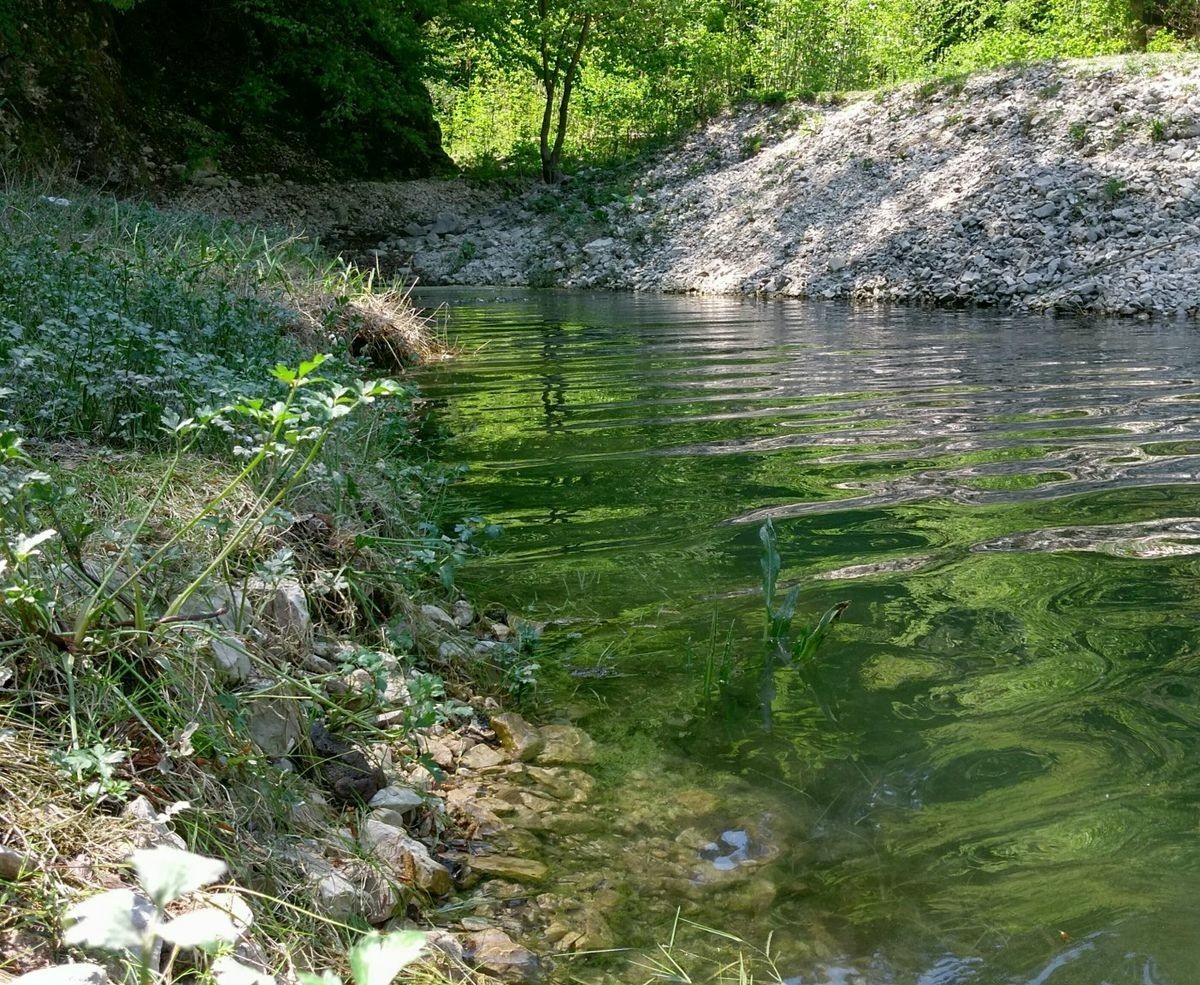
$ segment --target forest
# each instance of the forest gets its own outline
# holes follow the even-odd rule
[[[87,173],[133,184],[148,177],[139,149],[161,145],[193,172],[218,158],[224,168],[247,173],[272,167],[296,177],[405,177],[457,166],[482,174],[541,172],[556,179],[564,161],[599,163],[620,160],[742,99],[781,102],[1038,59],[1184,50],[1200,36],[1200,11],[1191,0],[679,0],[518,0],[323,0],[298,6],[273,0],[221,0],[197,5],[175,0],[9,0],[0,7],[0,148],[18,146],[29,159],[78,158]]]

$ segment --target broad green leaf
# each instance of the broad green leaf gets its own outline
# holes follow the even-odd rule
[[[299,368],[299,377],[303,379],[308,377],[310,373],[324,363],[330,357],[325,354],[315,354],[312,358],[301,362]]]
[[[331,971],[326,970],[319,975],[306,972],[297,972],[297,977],[302,985],[343,985],[342,979]]]
[[[133,916],[136,898],[132,890],[120,889],[99,894],[72,906],[65,912],[65,917],[74,923],[64,932],[63,938],[65,943],[116,951],[140,948],[144,937],[135,925]]]
[[[239,936],[239,931],[228,914],[217,909],[205,908],[184,914],[159,927],[158,935],[167,941],[181,947],[190,948],[207,948],[223,942],[235,942]]]
[[[99,981],[107,978],[107,972],[98,965],[80,962],[43,968],[20,976],[10,981],[7,985],[70,985],[77,985],[81,981],[88,979]]]
[[[348,952],[352,978],[356,985],[390,985],[398,973],[420,955],[425,943],[425,935],[416,931],[401,931],[382,936],[373,934],[366,937]]]
[[[57,531],[53,529],[48,529],[32,535],[19,537],[14,546],[13,551],[19,563],[38,554],[37,547],[41,544],[57,536]]]
[[[229,956],[224,956],[215,960],[212,965],[211,970],[217,985],[276,985],[276,981],[272,976],[242,964]],[[305,976],[300,975],[302,981]]]
[[[168,847],[160,847],[154,849],[134,851],[132,859],[142,887],[158,905],[162,906],[192,891],[221,878],[227,870],[224,862]]]

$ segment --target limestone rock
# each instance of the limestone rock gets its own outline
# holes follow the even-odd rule
[[[523,883],[540,882],[546,878],[549,870],[545,864],[535,860],[503,855],[488,854],[473,856],[469,859],[470,867],[481,873]]]
[[[243,639],[233,635],[227,636],[213,636],[206,639],[202,650],[208,662],[216,672],[220,680],[229,683],[239,683],[250,677],[253,672],[253,665],[250,654]]]
[[[246,726],[251,738],[266,757],[275,759],[287,756],[298,743],[303,733],[300,718],[300,704],[292,690],[284,685],[275,683],[268,683],[244,695],[243,706],[245,713]]]
[[[563,725],[546,725],[538,730],[543,740],[543,749],[536,755],[537,762],[548,765],[575,764],[585,764],[595,762],[597,755],[596,743],[587,733],[575,726]]]
[[[491,928],[468,935],[466,954],[475,966],[507,980],[518,980],[534,976],[539,968],[537,958],[530,950],[516,943],[503,931],[498,928]]]
[[[438,627],[448,630],[453,630],[457,628],[453,618],[440,607],[430,604],[421,605],[421,612],[427,621]]]
[[[364,849],[387,865],[399,881],[415,886],[437,896],[447,894],[452,888],[452,879],[448,869],[433,859],[425,845],[408,836],[403,830],[384,823],[374,818],[369,818],[360,830],[359,842]]]
[[[410,814],[425,805],[425,798],[417,791],[411,788],[392,784],[378,791],[368,802],[368,806],[374,809],[383,809],[395,812],[402,815]]]
[[[492,716],[491,727],[504,748],[510,752],[515,759],[522,761],[532,760],[542,752],[546,741],[545,736],[513,711]]]
[[[474,622],[475,616],[474,610],[470,603],[464,600],[459,600],[454,603],[453,608],[453,621],[456,626],[461,629],[467,628]]]
[[[480,743],[467,750],[462,756],[459,761],[460,766],[470,769],[488,769],[508,762],[508,756],[503,752],[485,744]]]
[[[182,850],[186,849],[185,841],[170,828],[165,817],[159,813],[145,796],[140,795],[127,803],[122,811],[123,817],[136,819],[138,824],[131,840],[137,848],[152,848],[162,846],[173,847]]]
[[[312,629],[312,621],[304,591],[299,582],[292,580],[285,580],[276,587],[272,600],[271,614],[277,630],[285,637],[297,641],[304,641],[311,637]]]

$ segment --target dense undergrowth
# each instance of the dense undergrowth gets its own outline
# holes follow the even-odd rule
[[[300,240],[197,215],[172,214],[78,190],[63,198],[19,187],[0,194],[0,820],[7,845],[43,862],[30,878],[0,884],[0,976],[65,959],[58,914],[82,889],[111,884],[128,854],[131,822],[121,811],[138,794],[154,805],[187,804],[170,822],[191,849],[223,858],[239,881],[262,892],[255,916],[274,948],[273,967],[324,967],[343,953],[353,930],[313,916],[283,864],[253,846],[264,834],[287,830],[303,805],[294,776],[268,766],[249,738],[247,720],[256,701],[282,699],[364,736],[379,732],[358,704],[332,699],[321,676],[298,670],[305,649],[255,632],[278,585],[301,586],[320,632],[339,642],[333,675],[389,665],[412,670],[413,700],[406,730],[454,713],[444,681],[429,671],[403,621],[425,593],[443,591],[479,524],[466,521],[448,536],[436,525],[448,477],[431,465],[414,433],[414,393],[388,376],[430,341],[430,329],[398,290]],[[213,646],[242,639],[257,685],[224,686],[211,661]]]

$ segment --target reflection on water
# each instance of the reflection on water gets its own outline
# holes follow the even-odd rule
[[[554,867],[563,886],[594,884],[595,872],[625,898],[607,918],[621,939],[645,948],[666,938],[676,910],[761,945],[770,935],[780,974],[792,982],[1176,985],[1196,980],[1200,959],[1200,623],[1200,425],[1195,418],[1200,352],[1192,326],[1072,321],[709,300],[489,292],[483,297],[439,294],[452,305],[451,332],[467,353],[424,381],[430,396],[447,399],[457,434],[449,453],[473,465],[464,495],[507,529],[499,551],[468,573],[474,589],[538,616],[572,621],[556,652],[565,663],[548,684],[549,704],[575,716],[606,744],[607,834],[562,841]],[[705,687],[705,672],[762,651],[758,526],[770,517],[779,531],[784,586],[803,582],[802,611],[816,614],[846,597],[852,604],[819,668],[837,717],[833,723],[803,679],[785,668],[776,676],[769,733],[753,705]],[[734,857],[731,831],[763,849],[714,876],[711,860]]]

